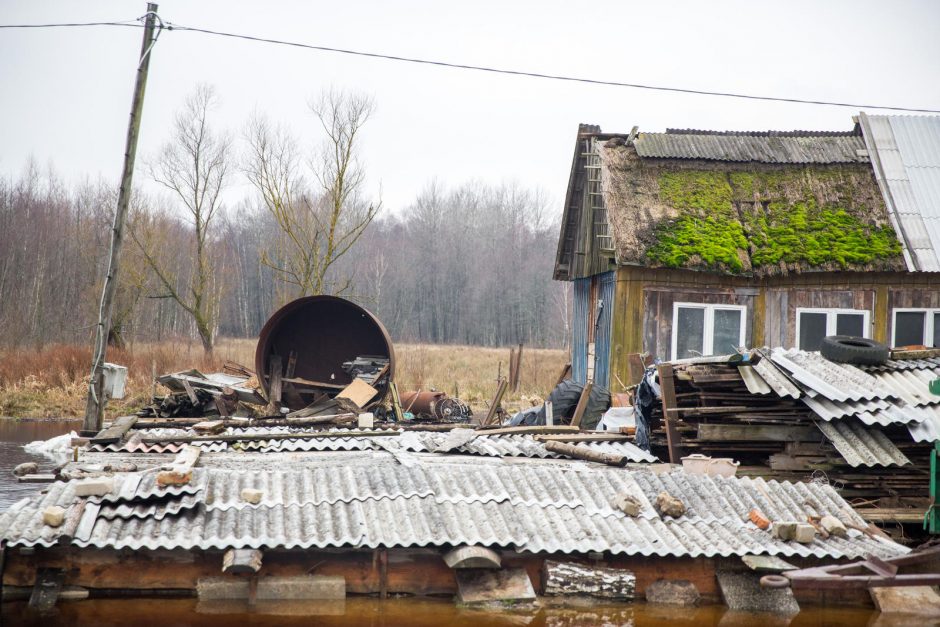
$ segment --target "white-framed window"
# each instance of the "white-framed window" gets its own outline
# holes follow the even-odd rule
[[[683,359],[691,357],[733,353],[737,348],[745,344],[745,323],[746,307],[735,305],[719,305],[695,303],[675,302],[673,309],[672,342],[672,359]]]
[[[823,337],[833,335],[843,335],[870,338],[870,314],[869,310],[845,309],[811,308],[797,308],[796,315],[796,330],[797,348],[809,351],[819,351]]]
[[[916,345],[923,345],[929,347],[940,347],[940,309],[916,308],[895,308],[893,312],[892,337],[892,347]]]

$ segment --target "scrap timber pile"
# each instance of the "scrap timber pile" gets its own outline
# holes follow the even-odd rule
[[[684,455],[697,454],[733,458],[741,463],[737,474],[795,481],[814,479],[831,482],[874,522],[917,522],[922,518],[928,496],[930,451],[940,423],[940,396],[929,394],[928,381],[940,377],[940,358],[890,360],[881,366],[854,366],[830,361],[815,353],[793,350],[755,350],[743,356],[711,357],[660,365],[658,369],[662,393],[662,411],[657,407],[651,422],[652,452],[677,464]]]

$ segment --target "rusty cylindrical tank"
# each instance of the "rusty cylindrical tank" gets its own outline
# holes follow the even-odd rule
[[[330,384],[333,388],[328,395],[333,396],[344,386],[352,381],[352,377],[343,368],[343,363],[361,356],[376,356],[389,358],[388,373],[376,387],[380,391],[374,400],[383,399],[387,391],[387,382],[393,379],[395,368],[395,359],[392,341],[384,325],[369,311],[350,301],[334,296],[319,295],[297,299],[282,307],[269,318],[260,333],[255,356],[255,369],[262,387],[267,395],[270,381],[268,365],[271,355],[279,355],[285,368],[292,352],[296,355],[294,378]],[[313,401],[314,392],[301,390],[295,395],[282,394],[282,403],[293,410],[302,408]]]

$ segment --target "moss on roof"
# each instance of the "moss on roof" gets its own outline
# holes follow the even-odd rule
[[[621,262],[657,267],[684,268],[726,273],[768,275],[817,270],[904,270],[901,244],[889,222],[883,201],[868,163],[828,165],[735,163],[638,158],[629,146],[602,148],[608,216]]]

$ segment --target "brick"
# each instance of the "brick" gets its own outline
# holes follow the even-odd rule
[[[43,520],[44,524],[53,527],[60,527],[64,521],[66,510],[59,506],[49,506],[44,509],[43,514]]]

